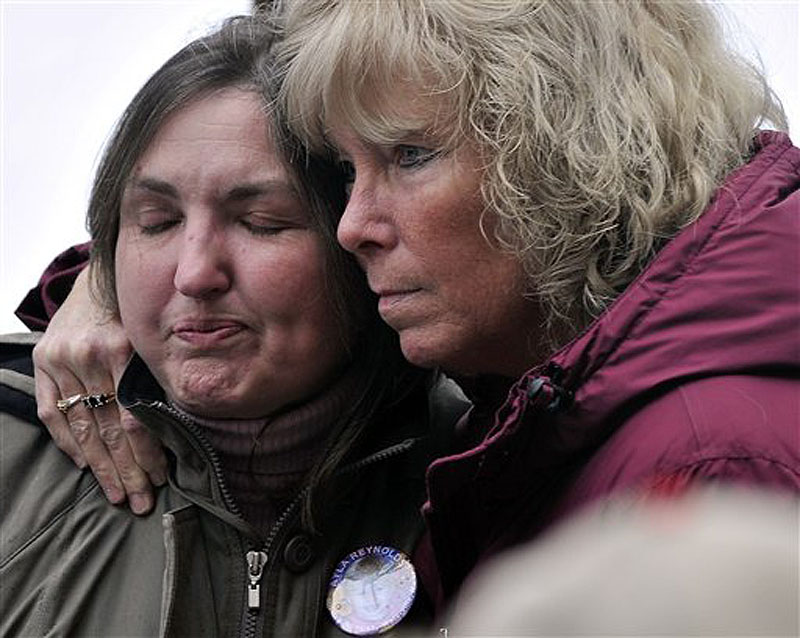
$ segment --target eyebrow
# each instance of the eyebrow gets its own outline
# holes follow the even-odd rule
[[[136,189],[140,189],[167,196],[175,199],[179,199],[179,195],[177,190],[171,183],[153,178],[144,177],[132,181],[131,186]]]
[[[243,201],[272,193],[283,193],[297,196],[297,190],[292,184],[278,180],[266,180],[257,182],[242,184],[235,186],[223,194],[221,199],[231,201]],[[131,187],[170,197],[174,199],[180,199],[180,195],[177,189],[170,183],[159,179],[148,177],[142,177],[131,182]]]
[[[223,199],[231,201],[241,201],[276,192],[281,193],[296,195],[297,192],[293,185],[284,181],[269,180],[260,182],[238,185],[232,188],[224,195]]]

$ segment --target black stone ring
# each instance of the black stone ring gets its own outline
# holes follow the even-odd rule
[[[109,393],[104,393],[85,395],[81,397],[81,401],[87,409],[93,409],[105,406],[115,400],[115,395],[114,391]]]

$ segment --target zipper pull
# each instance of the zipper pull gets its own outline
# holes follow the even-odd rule
[[[267,562],[267,554],[262,551],[249,551],[246,556],[246,560],[248,567],[248,576],[249,580],[248,591],[248,608],[254,610],[260,608],[260,581],[263,575],[264,568]]]

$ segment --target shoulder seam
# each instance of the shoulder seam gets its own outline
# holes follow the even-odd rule
[[[669,480],[673,476],[685,471],[699,468],[705,465],[722,461],[726,463],[748,463],[754,461],[761,461],[773,466],[778,467],[797,477],[800,481],[800,470],[785,462],[773,457],[762,453],[742,454],[732,453],[719,453],[703,455],[693,460],[677,464],[666,470],[659,472],[660,478],[656,484]],[[708,476],[700,479],[713,480],[718,477]]]
[[[0,369],[0,383],[14,389],[25,393],[33,397],[35,396],[35,385],[33,377],[21,373],[13,370],[5,369]]]
[[[41,536],[51,528],[66,515],[74,509],[77,505],[91,494],[95,489],[99,489],[99,484],[93,483],[81,493],[66,507],[58,513],[43,526],[26,540],[17,548],[11,551],[7,558],[0,562],[0,570],[4,569],[11,563]]]

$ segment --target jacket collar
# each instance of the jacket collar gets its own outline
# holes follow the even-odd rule
[[[215,452],[188,417],[169,407],[165,393],[141,358],[134,354],[124,372],[117,390],[118,404],[134,413],[156,437],[160,439],[176,460],[170,479],[192,501],[238,527],[248,536],[257,536],[256,532],[243,521],[230,520],[231,498],[227,496]],[[340,474],[353,477],[362,469],[401,454],[410,455],[409,461],[402,466],[410,479],[418,480],[433,457],[441,453],[443,447],[448,446],[453,422],[467,407],[466,401],[457,392],[453,383],[438,373],[422,376],[409,395],[397,404],[375,416],[367,427],[367,435],[343,461]]]

